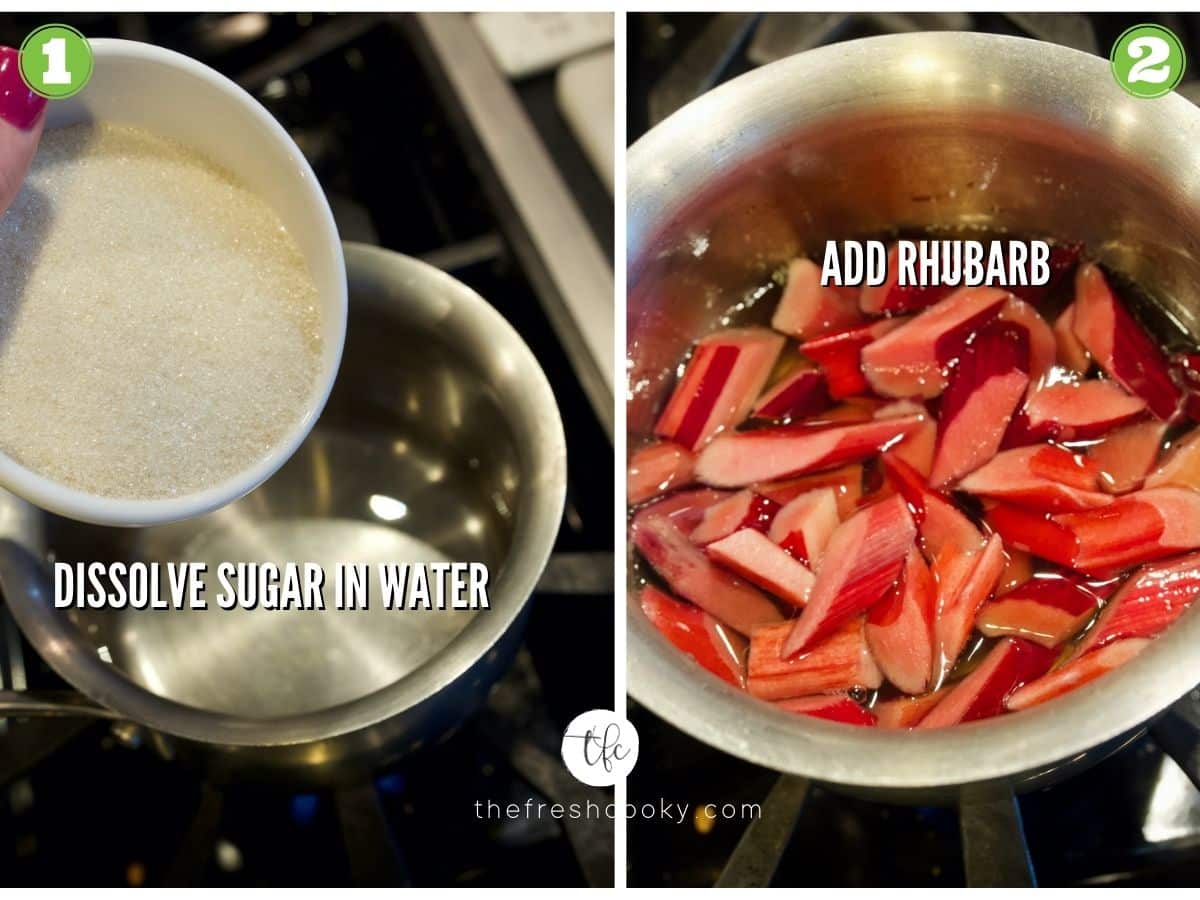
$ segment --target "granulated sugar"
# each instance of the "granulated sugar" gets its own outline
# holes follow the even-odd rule
[[[95,494],[125,498],[159,498],[185,494],[215,485],[260,460],[301,417],[316,376],[321,345],[317,292],[297,245],[265,202],[192,151],[137,128],[100,124],[46,131],[22,193],[0,220],[0,451],[48,478]]]

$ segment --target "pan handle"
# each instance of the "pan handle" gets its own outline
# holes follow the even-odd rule
[[[119,721],[122,717],[113,711],[96,704],[81,694],[71,691],[22,691],[0,690],[0,718],[49,717],[86,717]]]

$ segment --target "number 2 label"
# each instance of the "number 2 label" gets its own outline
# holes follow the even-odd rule
[[[1135,25],[1126,30],[1113,45],[1110,55],[1111,70],[1116,83],[1130,95],[1143,99],[1154,99],[1169,94],[1181,82],[1186,66],[1186,54],[1179,38],[1168,29],[1156,24]]]
[[[1167,41],[1157,36],[1141,36],[1130,42],[1126,51],[1132,58],[1139,61],[1132,66],[1127,77],[1128,83],[1145,82],[1157,85],[1164,83],[1171,77],[1171,65],[1159,65],[1169,60],[1171,48]]]

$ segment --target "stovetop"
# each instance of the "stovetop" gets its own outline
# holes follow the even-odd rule
[[[969,821],[956,808],[899,806],[861,800],[810,785],[801,805],[792,781],[697,742],[631,701],[630,718],[641,736],[639,762],[628,782],[630,803],[732,804],[728,817],[711,820],[689,816],[681,824],[657,815],[633,817],[628,823],[628,884],[707,886],[740,871],[754,851],[776,868],[772,884],[806,886],[951,886],[980,881],[978,873],[969,873],[963,838],[971,832]],[[1104,762],[1057,785],[1018,798],[1025,852],[1041,885],[1195,885],[1200,874],[1200,690],[1176,706],[1173,713]],[[1193,60],[1200,45],[1200,16],[1141,14],[794,13],[632,14],[629,19],[627,140],[632,143],[650,127],[699,94],[758,65],[826,43],[899,31],[974,30],[1037,37],[1103,55],[1124,29],[1139,22],[1160,22],[1182,38]],[[769,797],[784,797],[785,828],[771,836],[758,831],[747,847],[738,843]],[[1019,831],[1006,837],[1019,864],[1023,839]],[[1180,85],[1184,95],[1200,97],[1195,79]],[[767,850],[763,836],[780,838],[779,852]]]
[[[487,706],[442,743],[380,772],[372,782],[315,792],[248,784],[224,788],[160,757],[129,729],[73,720],[0,721],[0,884],[216,885],[577,885],[612,882],[612,827],[604,821],[563,826],[552,820],[488,821],[477,817],[475,803],[606,799],[567,777],[557,750],[564,727],[580,710],[612,706],[612,594],[563,596],[535,594],[528,629],[517,663],[493,691]],[[405,18],[373,15],[243,14],[48,14],[0,16],[0,43],[15,45],[33,28],[48,21],[72,24],[89,37],[122,37],[152,42],[194,56],[239,82],[261,100],[298,142],[328,194],[341,235],[424,258],[469,284],[497,308],[520,333],[546,371],[562,412],[568,447],[568,500],[554,553],[582,554],[611,578],[612,448],[566,353],[480,184],[460,131],[456,131],[417,56],[413,24]],[[552,74],[521,83],[520,100],[556,159],[598,242],[611,249],[612,203],[552,107]],[[0,612],[0,687],[63,688]],[[563,641],[564,634],[587,635],[587,640]]]

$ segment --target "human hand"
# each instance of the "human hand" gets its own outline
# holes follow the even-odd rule
[[[6,210],[18,193],[33,157],[42,131],[46,99],[32,92],[20,76],[18,51],[8,47],[0,47],[0,215]]]

